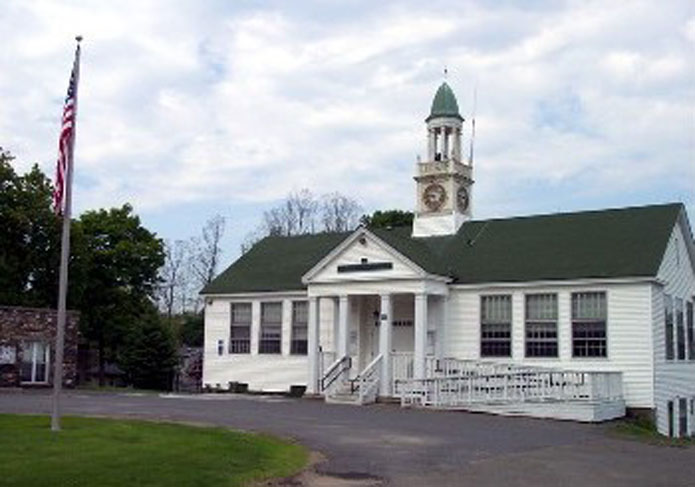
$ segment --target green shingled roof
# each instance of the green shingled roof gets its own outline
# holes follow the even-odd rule
[[[429,121],[432,119],[442,117],[453,117],[463,120],[459,112],[458,104],[454,92],[446,82],[443,82],[441,86],[438,89],[433,100],[430,113],[426,120]]]
[[[656,275],[673,228],[683,207],[680,203],[663,205],[465,222],[456,235],[413,239],[410,227],[372,230],[375,235],[430,273],[450,277],[456,283],[468,284],[590,278],[641,277]],[[203,290],[203,294],[293,290],[304,289],[301,277],[350,234],[320,234],[300,237],[269,237],[261,241]]]
[[[323,233],[323,234],[282,237],[275,236],[267,237],[256,244],[202,290],[200,294],[220,294],[248,292],[268,292],[286,290],[302,290],[306,287],[301,281],[302,276],[322,258],[347,237],[350,233]]]

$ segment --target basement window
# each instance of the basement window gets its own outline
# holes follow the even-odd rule
[[[527,357],[558,357],[558,336],[557,327],[558,313],[557,294],[534,294],[532,295],[526,295],[526,312],[525,349]]]
[[[688,436],[688,406],[686,398],[679,398],[679,437],[683,438]]]
[[[588,357],[607,357],[607,308],[605,292],[581,292],[572,294],[572,339],[573,357],[577,358]]]
[[[481,296],[481,346],[480,353],[481,357],[511,357],[511,295],[495,295],[493,296]]]

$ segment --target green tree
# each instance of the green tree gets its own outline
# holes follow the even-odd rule
[[[204,336],[204,319],[202,311],[201,313],[188,313],[183,315],[182,318],[183,319],[180,330],[180,336],[182,344],[192,347],[198,347],[203,346]]]
[[[128,382],[138,388],[170,390],[174,369],[177,364],[177,357],[175,341],[171,329],[164,322],[153,305],[150,305],[132,325],[120,351],[118,355],[118,361],[119,365],[126,375]]]
[[[363,225],[374,228],[381,228],[401,226],[411,226],[413,222],[414,216],[413,212],[398,210],[389,210],[383,211],[377,210],[371,215],[363,215],[360,220]]]
[[[99,355],[99,383],[104,385],[104,368],[106,360],[117,360],[119,348],[127,342],[132,344],[131,333],[135,330],[132,325],[144,314],[149,313],[158,281],[158,270],[164,263],[163,241],[142,226],[139,218],[134,214],[130,205],[126,204],[119,208],[85,212],[80,219],[85,249],[85,288],[79,308],[82,312],[81,329],[84,336],[97,344]]]
[[[54,307],[57,299],[61,222],[51,209],[52,189],[51,182],[35,164],[25,175],[18,175],[11,164],[15,157],[0,147],[0,217],[3,227],[0,237],[0,303],[6,304],[45,307]],[[75,305],[81,292],[83,252],[80,227],[73,224],[73,235],[71,247],[70,274],[76,278],[71,280],[69,305]]]

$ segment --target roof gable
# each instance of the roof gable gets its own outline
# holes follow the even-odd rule
[[[321,260],[303,276],[303,283],[353,280],[366,280],[420,278],[428,274],[424,269],[410,260],[369,230],[361,227]]]

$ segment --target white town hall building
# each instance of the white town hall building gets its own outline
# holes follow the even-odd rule
[[[413,228],[359,228],[352,232],[264,238],[205,288],[205,343],[203,382],[208,387],[225,389],[234,381],[256,391],[282,391],[298,385],[329,400],[365,404],[379,399],[399,398],[404,405],[485,411],[597,422],[625,415],[626,409],[653,417],[661,434],[683,436],[695,433],[695,336],[693,320],[695,293],[695,252],[693,237],[683,204],[673,204],[486,220],[473,220],[473,164],[462,156],[463,123],[453,90],[444,82],[437,91],[427,120],[428,148],[426,160],[416,163],[416,208]]]

